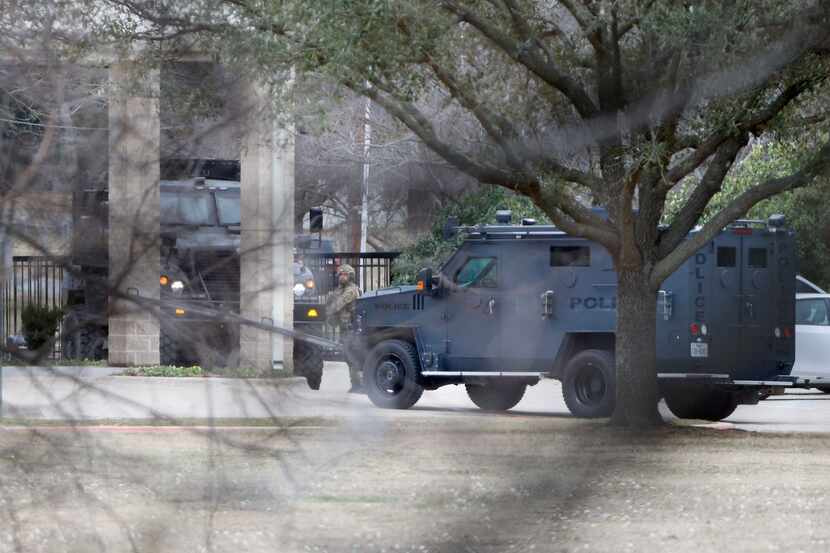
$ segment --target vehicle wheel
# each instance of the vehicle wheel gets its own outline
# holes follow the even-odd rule
[[[306,378],[307,383],[312,390],[319,390],[322,378],[324,362],[319,348],[299,340],[295,340],[293,357],[295,374]]]
[[[389,340],[377,344],[367,357],[364,366],[364,384],[370,399],[377,407],[397,409],[406,409],[414,405],[422,395],[423,387],[417,382],[417,374],[419,365],[417,352],[415,346],[408,342],[397,340]]]
[[[612,414],[615,403],[615,366],[613,354],[609,351],[592,349],[582,351],[571,358],[566,365],[563,372],[562,387],[563,398],[568,408],[573,415],[587,418],[606,417]]]
[[[483,410],[490,411],[506,411],[517,405],[524,395],[526,388],[526,384],[519,384],[501,381],[494,381],[479,385],[473,384],[466,384],[466,390],[469,397],[477,407]]]
[[[160,365],[174,366],[178,360],[178,348],[175,339],[167,333],[162,330],[159,337],[159,347]]]
[[[727,391],[714,388],[689,385],[690,386],[673,386],[664,390],[664,396],[667,406],[676,417],[684,419],[697,419],[713,421],[719,421],[731,415],[737,407],[738,403],[735,395]]]

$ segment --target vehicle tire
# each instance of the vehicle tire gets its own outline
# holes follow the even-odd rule
[[[677,417],[683,419],[696,419],[712,421],[719,421],[731,415],[737,407],[738,403],[736,395],[727,391],[715,388],[690,385],[686,386],[676,385],[665,389],[663,394],[668,408]]]
[[[177,365],[178,357],[178,350],[176,342],[174,338],[162,330],[159,337],[159,349],[160,365],[171,366]]]
[[[495,380],[480,385],[472,384],[465,384],[467,393],[472,402],[481,409],[487,411],[506,411],[517,405],[524,395],[527,385],[523,383],[519,384]]]
[[[566,365],[563,372],[562,387],[563,398],[570,412],[575,416],[588,418],[607,417],[612,414],[615,403],[615,365],[613,353],[605,350],[589,349],[580,352],[572,357]]]
[[[418,381],[418,374],[419,362],[416,348],[413,344],[400,340],[387,340],[376,345],[369,354],[364,365],[364,385],[371,402],[379,407],[394,409],[406,409],[414,405],[423,394],[423,387]]]
[[[319,390],[322,378],[324,363],[320,349],[314,345],[303,342],[295,339],[293,357],[295,375],[305,377],[308,385],[313,390]]]

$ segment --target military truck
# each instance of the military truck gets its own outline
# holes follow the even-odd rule
[[[578,417],[610,416],[615,402],[615,367],[616,275],[610,254],[599,244],[526,220],[520,225],[509,224],[509,214],[500,213],[500,224],[453,229],[467,233],[462,245],[435,274],[428,268],[419,273],[416,285],[379,290],[360,297],[356,313],[358,334],[350,354],[362,364],[368,395],[375,406],[404,409],[416,404],[423,391],[450,384],[464,385],[471,401],[484,410],[508,410],[520,401],[527,387],[546,377],[560,380],[566,406]],[[740,221],[726,228],[664,282],[658,296],[656,347],[660,388],[670,410],[679,417],[719,420],[730,415],[738,404],[753,403],[771,393],[782,393],[794,360],[794,291],[796,262],[793,232],[785,228],[783,218],[777,215],[768,221]]]
[[[198,364],[207,367],[236,366],[239,362],[239,323],[231,322],[240,310],[240,187],[237,162],[212,161],[200,164],[198,177],[161,180],[160,185],[160,359],[162,364],[179,365]],[[63,356],[69,358],[103,359],[107,354],[107,281],[108,269],[107,190],[87,190],[76,194],[71,272],[75,277],[67,285],[68,304],[62,339]],[[323,299],[313,273],[300,273],[301,281],[295,269],[295,317],[297,329],[312,334],[322,335],[322,322],[316,322],[324,320]],[[311,388],[319,388],[323,365],[321,347],[296,340],[294,351],[295,372],[306,377]],[[299,255],[331,250],[331,243],[318,237],[298,236],[295,240],[295,254]],[[312,232],[322,232],[322,211],[312,209]],[[299,295],[296,284],[316,292]]]
[[[302,235],[295,237],[294,250],[294,285],[293,290],[294,302],[293,321],[296,330],[315,336],[324,336],[326,332],[325,298],[331,288],[332,276],[325,272],[325,267],[315,267],[317,273],[304,263],[308,256],[333,253],[333,242],[322,238],[322,211],[314,207],[310,212],[310,233],[317,232],[317,236],[309,235]],[[295,372],[304,375],[310,387],[317,390],[321,383],[324,361],[331,357],[328,350],[306,341],[295,340],[293,356]]]

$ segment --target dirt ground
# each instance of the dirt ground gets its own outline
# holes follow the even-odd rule
[[[830,463],[830,437],[809,434],[781,435],[670,427],[642,436],[608,428],[604,423],[555,417],[481,415],[477,417],[428,417],[396,421],[344,419],[336,425],[302,424],[287,428],[151,428],[121,427],[49,428],[3,427],[0,431],[0,551],[38,552],[143,551],[383,552],[636,551],[826,551],[830,546]]]

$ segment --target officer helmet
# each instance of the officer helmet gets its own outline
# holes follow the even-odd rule
[[[354,277],[355,273],[354,269],[351,265],[347,264],[341,264],[337,270],[337,274],[346,274],[351,277]]]

